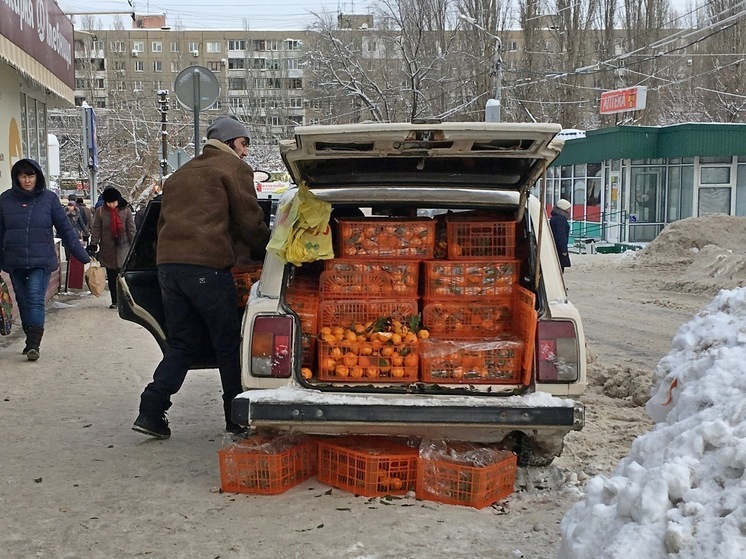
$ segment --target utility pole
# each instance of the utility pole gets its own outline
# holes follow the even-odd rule
[[[161,90],[158,92],[159,98],[159,110],[161,114],[161,146],[162,150],[161,167],[161,181],[168,172],[168,144],[167,139],[168,135],[167,128],[167,113],[169,109],[168,100],[168,90]]]

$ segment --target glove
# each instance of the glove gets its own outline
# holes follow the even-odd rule
[[[90,244],[86,247],[86,251],[92,258],[98,251],[98,246],[94,244]]]

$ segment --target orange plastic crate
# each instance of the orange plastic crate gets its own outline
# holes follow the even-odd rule
[[[404,283],[397,283],[388,274],[357,271],[326,271],[321,274],[321,295],[322,299],[341,298],[377,298],[418,297],[417,285],[408,285]]]
[[[417,472],[418,449],[385,439],[370,437],[341,437],[318,441],[318,480],[328,485],[357,494],[369,497],[392,495],[403,495],[415,488]]]
[[[381,349],[373,349],[371,342],[359,342],[335,344],[319,341],[318,346],[318,378],[323,381],[344,382],[378,382],[397,383],[418,381],[419,368],[418,343],[384,344]],[[366,349],[371,352],[367,354]]]
[[[505,222],[474,218],[461,220],[457,217],[452,217],[447,220],[448,256],[450,260],[466,259],[513,258],[515,254],[516,232],[516,221]]]
[[[469,297],[492,297],[504,294],[513,285],[517,283],[520,271],[520,262],[516,260],[448,261],[439,260],[423,261],[424,289],[423,296],[430,298]]]
[[[470,338],[496,336],[510,331],[513,320],[513,296],[512,292],[488,299],[463,297],[458,299],[445,299],[425,300],[422,313],[424,327],[428,329],[431,335],[442,338]]]
[[[365,219],[339,219],[338,249],[336,255],[340,257],[409,258],[418,259],[433,258],[435,243],[435,221],[428,218],[394,219],[390,218],[367,218]]]
[[[426,457],[420,456],[418,460],[416,495],[418,499],[430,500],[448,504],[469,506],[481,509],[509,496],[514,490],[517,458],[515,454],[509,451],[493,451],[496,461],[488,465],[478,466],[471,462],[454,460],[448,457],[435,454]]]
[[[312,438],[292,439],[285,441],[272,441],[265,438],[255,436],[240,440],[218,451],[220,467],[221,489],[226,492],[271,495],[281,493],[315,475],[317,463],[317,451],[315,442]]]
[[[262,265],[258,264],[254,265],[236,266],[231,269],[231,273],[235,282],[237,291],[239,307],[245,307],[248,301],[252,285],[260,279],[262,271]]]
[[[320,299],[319,293],[315,292],[299,290],[287,290],[285,297],[285,303],[301,318],[301,328],[304,333],[313,334],[315,335],[317,331],[318,315],[318,307]]]
[[[376,320],[382,317],[390,317],[403,322],[409,319],[409,317],[418,314],[418,303],[416,299],[403,299],[399,300],[329,300],[321,301],[318,307],[319,327],[329,327],[340,326],[344,328],[348,328],[357,323],[365,323]]]
[[[389,278],[394,285],[406,286],[398,288],[403,291],[397,295],[411,294],[413,296],[417,295],[418,287],[420,260],[374,259],[346,259],[336,258],[325,261],[325,270],[339,272],[363,272],[373,274],[382,274]]]
[[[516,338],[499,340],[478,338],[479,339],[452,341],[431,338],[420,342],[420,354],[422,377],[423,382],[467,384],[513,384],[522,382],[524,343]]]

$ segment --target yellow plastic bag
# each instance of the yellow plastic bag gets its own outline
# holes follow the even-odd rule
[[[319,260],[330,259],[334,257],[330,228],[329,224],[331,211],[331,205],[316,198],[310,191],[305,183],[301,183],[295,196],[280,206],[276,215],[275,230],[272,238],[268,244],[267,249],[278,255],[280,259],[298,266]]]

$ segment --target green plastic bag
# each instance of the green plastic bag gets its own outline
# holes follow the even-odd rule
[[[334,255],[329,224],[331,211],[331,205],[316,198],[310,191],[305,183],[301,183],[295,196],[281,205],[275,218],[274,234],[266,249],[276,254],[281,260],[298,266],[319,260],[332,259]]]

